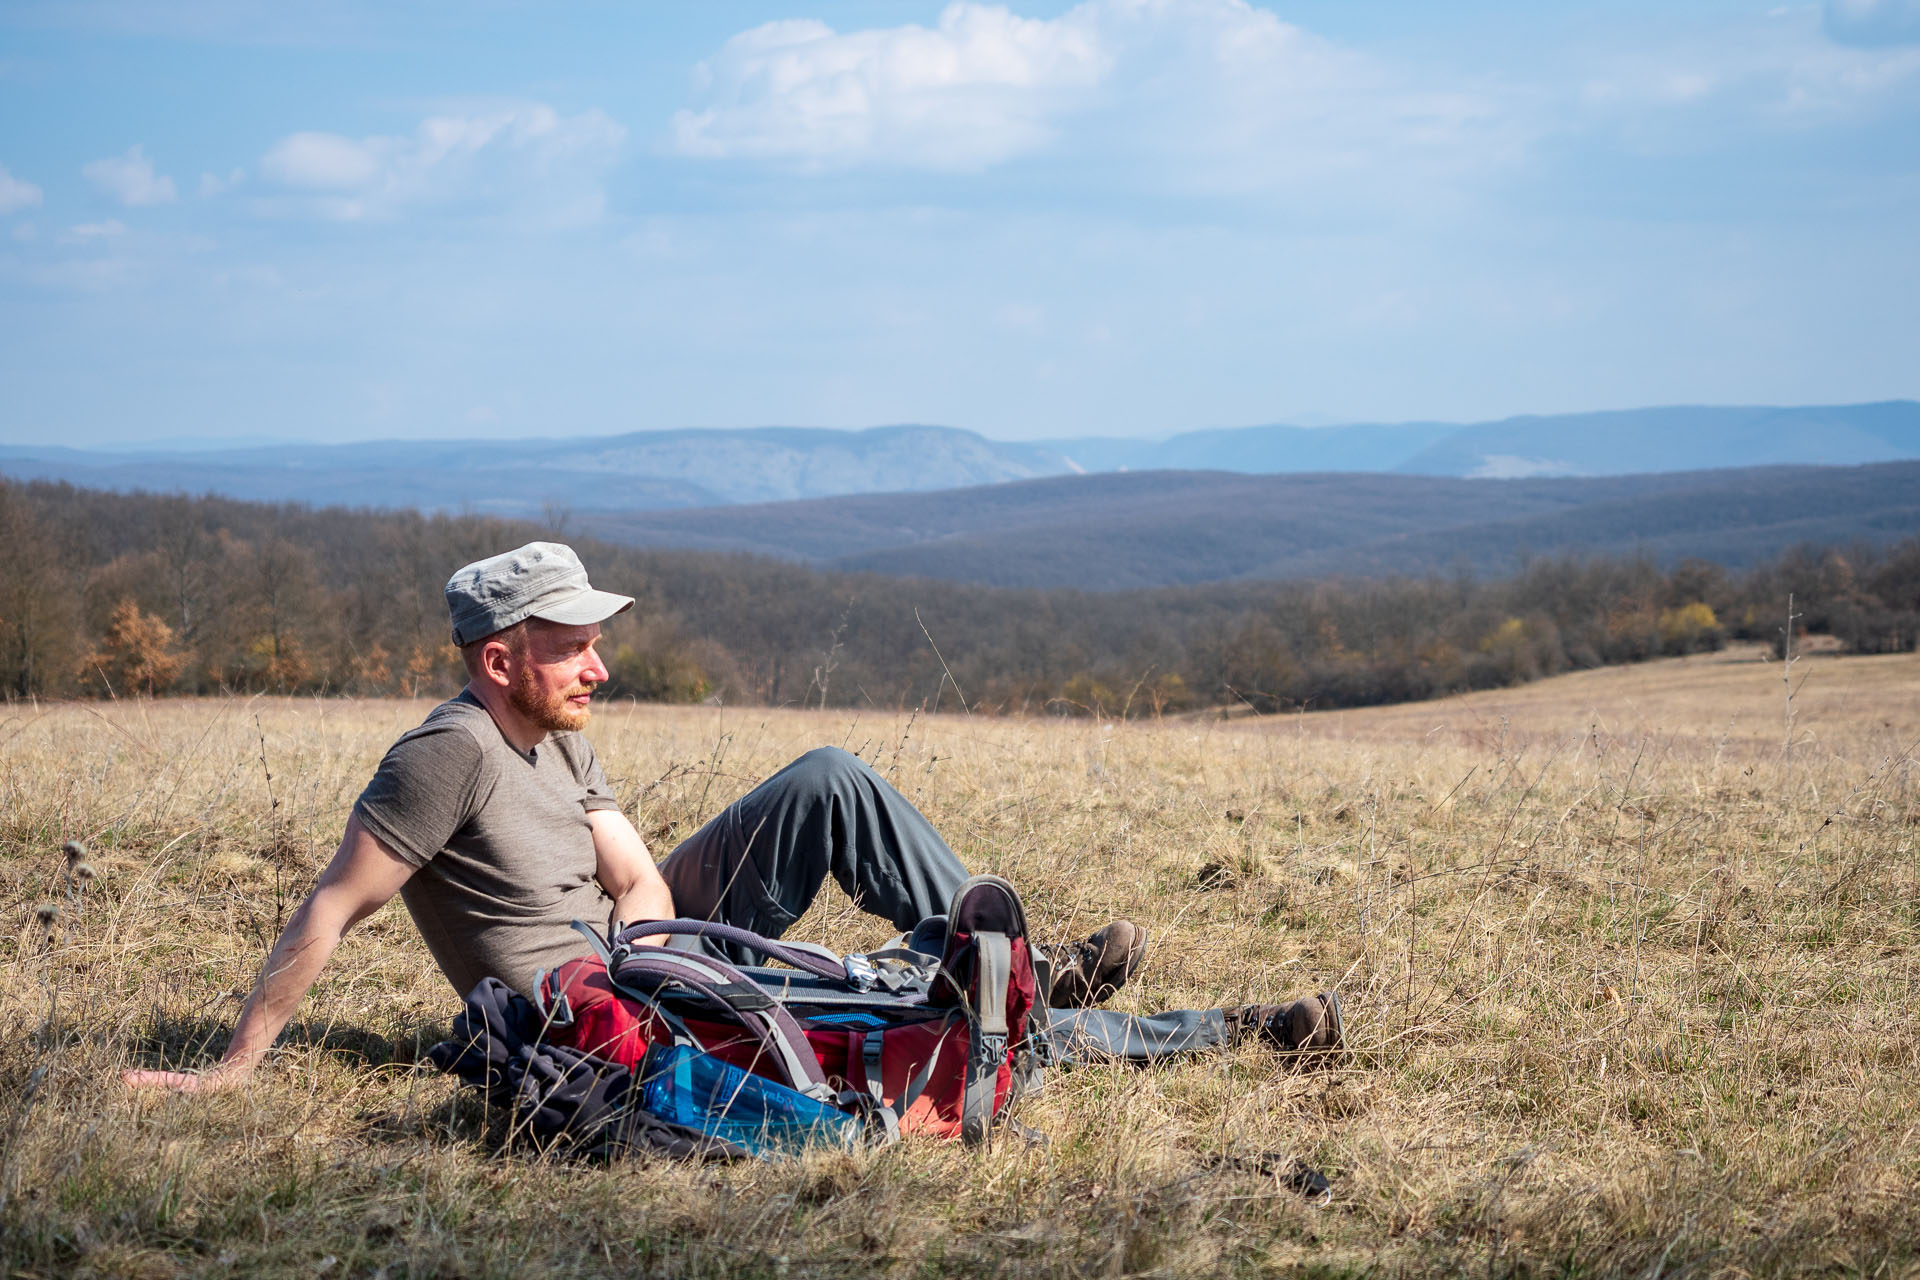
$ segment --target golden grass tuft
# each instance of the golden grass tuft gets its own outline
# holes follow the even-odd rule
[[[218,1052],[257,963],[331,850],[353,798],[390,740],[425,714],[427,703],[258,699],[11,707],[0,726],[0,894],[11,935],[0,947],[0,1269],[11,1275],[1037,1275],[1345,1272],[1630,1275],[1911,1274],[1920,1262],[1920,1045],[1913,1010],[1920,961],[1919,658],[1808,658],[1785,757],[1779,667],[1747,651],[1595,672],[1434,704],[1273,718],[1132,723],[640,707],[601,710],[591,732],[624,802],[658,852],[804,748],[831,742],[863,754],[927,811],[968,863],[1021,884],[1038,935],[1067,938],[1123,914],[1155,928],[1151,965],[1119,1001],[1134,1009],[1271,1000],[1338,985],[1356,1050],[1339,1068],[1290,1072],[1254,1048],[1145,1071],[1103,1066],[1058,1073],[1020,1118],[1053,1137],[1047,1150],[1002,1143],[983,1155],[935,1141],[774,1166],[583,1165],[495,1147],[500,1119],[418,1061],[457,1007],[396,902],[350,937],[266,1067],[244,1092],[213,1098],[129,1096],[113,1077],[123,1065],[201,1064]],[[795,933],[851,946],[887,933],[831,890]],[[1330,1176],[1334,1203],[1310,1205],[1277,1173],[1295,1156]]]

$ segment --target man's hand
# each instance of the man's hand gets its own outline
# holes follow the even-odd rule
[[[595,879],[614,902],[611,918],[626,922],[673,918],[675,914],[671,893],[660,875],[641,836],[626,817],[616,809],[591,810],[587,816],[592,831],[597,863]],[[653,937],[643,941],[663,942],[665,937]]]
[[[341,844],[311,893],[290,918],[247,999],[221,1063],[202,1072],[132,1070],[121,1073],[128,1087],[167,1089],[183,1092],[219,1092],[242,1084],[292,1016],[344,934],[390,899],[415,870],[362,825],[357,816],[350,818]]]
[[[238,1070],[224,1062],[211,1068],[198,1072],[147,1070],[129,1070],[121,1073],[122,1080],[129,1088],[166,1089],[183,1093],[211,1093],[227,1091],[241,1085],[250,1071]]]

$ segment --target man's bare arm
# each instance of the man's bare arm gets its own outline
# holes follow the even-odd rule
[[[596,879],[614,902],[611,918],[623,922],[673,918],[675,914],[671,893],[654,863],[641,836],[626,817],[616,810],[595,810],[588,813],[596,854]]]
[[[341,844],[311,893],[290,918],[247,998],[221,1063],[203,1072],[127,1071],[121,1077],[129,1086],[170,1088],[185,1091],[210,1091],[234,1087],[247,1077],[283,1029],[346,932],[389,900],[410,877],[414,869],[363,826],[356,815],[350,818]]]

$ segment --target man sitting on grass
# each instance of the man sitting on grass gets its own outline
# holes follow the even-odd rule
[[[633,606],[632,598],[596,590],[570,547],[539,541],[459,569],[446,586],[454,643],[460,647],[469,683],[391,747],[353,809],[337,852],[278,940],[251,991],[221,1062],[201,1072],[128,1071],[127,1084],[190,1090],[226,1089],[246,1079],[278,1036],[348,930],[399,893],[440,969],[462,996],[489,975],[526,994],[539,974],[588,952],[571,923],[690,917],[724,922],[776,938],[805,911],[828,874],[862,907],[906,931],[937,916],[969,873],[923,815],[862,761],[835,747],[808,752],[721,812],[656,866],[639,834],[620,810],[584,729],[594,691],[609,675],[596,650],[601,623]],[[1077,944],[1055,950],[1051,990],[1055,1057],[1096,1056],[1146,1059],[1259,1037],[1286,1051],[1332,1050],[1343,1043],[1338,1001],[1330,992],[1295,1002],[1137,1017],[1093,1008],[1136,973],[1145,953],[1147,930],[1118,919]],[[725,945],[691,937],[671,943],[726,952]]]

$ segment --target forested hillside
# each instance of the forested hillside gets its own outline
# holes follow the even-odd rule
[[[1466,576],[1225,584],[1106,593],[1019,589],[824,571],[766,558],[708,552],[635,550],[574,538],[599,585],[639,596],[640,607],[608,628],[614,693],[652,699],[800,704],[955,707],[994,712],[1152,714],[1215,706],[1360,705],[1519,682],[1557,671],[1714,647],[1731,637],[1778,639],[1792,592],[1799,628],[1832,634],[1855,651],[1913,650],[1920,627],[1920,538],[1893,547],[1800,548],[1743,573],[1692,560],[1664,570],[1646,558],[1538,558],[1513,577],[1486,582]],[[49,484],[0,484],[0,539],[11,569],[0,581],[0,679],[11,697],[241,691],[442,696],[461,683],[440,589],[458,565],[559,530],[482,518],[387,514],[90,491]]]
[[[1893,542],[1920,532],[1920,462],[1852,467],[1776,467],[1609,477],[1495,480],[1379,474],[1245,475],[1221,472],[1147,472],[1050,478],[916,495],[890,494],[714,509],[581,514],[581,524],[618,542],[795,556],[824,568],[943,578],[1001,586],[1115,589],[1227,581],[1467,572],[1480,576],[1510,576],[1533,556],[1557,553],[1647,555],[1666,567],[1695,556],[1737,568],[1753,567],[1800,543]]]

